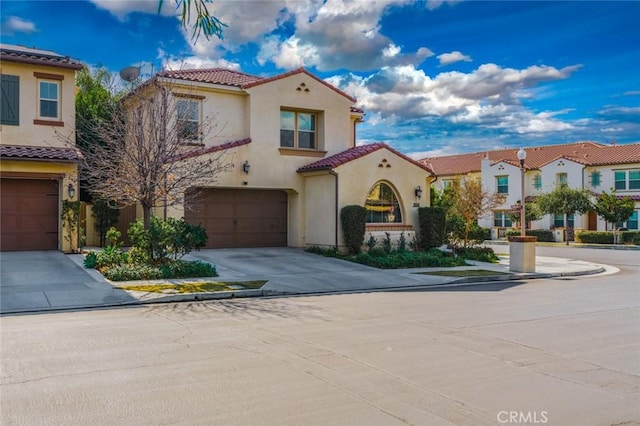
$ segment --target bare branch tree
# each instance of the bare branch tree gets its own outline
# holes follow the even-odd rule
[[[232,164],[224,159],[225,151],[205,150],[200,142],[207,138],[211,132],[219,127],[215,115],[199,119],[199,111],[193,110],[201,98],[185,92],[182,87],[178,93],[167,83],[153,79],[121,100],[115,107],[109,120],[94,120],[77,124],[96,136],[100,142],[83,147],[84,161],[82,172],[93,193],[115,201],[122,206],[138,204],[142,206],[145,229],[149,227],[152,208],[186,205],[185,197],[197,195],[196,191],[188,190],[212,185],[220,174],[231,170]],[[191,119],[195,113],[196,120]]]
[[[498,199],[497,194],[490,192],[482,187],[481,179],[463,178],[455,188],[456,196],[454,197],[452,209],[463,218],[465,222],[464,239],[464,247],[467,247],[469,236],[469,232],[474,222],[498,205]]]

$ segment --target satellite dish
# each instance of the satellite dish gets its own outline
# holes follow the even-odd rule
[[[130,66],[131,67],[126,67],[122,69],[119,73],[120,77],[124,80],[128,82],[131,82],[140,76],[140,70],[138,67]]]

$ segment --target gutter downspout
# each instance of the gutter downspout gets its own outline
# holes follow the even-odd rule
[[[329,174],[334,176],[335,186],[335,191],[334,189],[335,197],[334,201],[335,209],[335,228],[334,232],[335,246],[338,250],[338,224],[339,219],[338,202],[339,202],[338,195],[338,189],[339,177],[337,173],[330,169],[328,170]]]

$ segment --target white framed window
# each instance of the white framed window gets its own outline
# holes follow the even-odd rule
[[[317,126],[317,113],[288,110],[281,110],[280,115],[280,145],[282,148],[305,149],[309,149],[314,150],[318,149]]]
[[[378,182],[372,187],[367,196],[365,204],[366,214],[366,223],[402,223],[402,212],[400,206],[399,199],[390,185],[384,182]]]
[[[497,210],[495,211],[494,212],[494,226],[497,227],[511,227],[512,225],[511,219],[507,211],[503,211]]]
[[[640,169],[636,169],[632,170],[618,170],[614,171],[614,185],[616,190],[636,190],[640,189]]]
[[[509,190],[509,177],[507,176],[496,176],[496,181],[497,193],[500,194],[508,194]]]
[[[60,120],[60,81],[50,80],[38,80],[38,117],[47,120]]]
[[[179,99],[176,101],[177,117],[177,124],[178,138],[183,141],[188,142],[196,142],[200,140],[200,127],[201,103],[199,100],[189,99]]]
[[[560,187],[569,185],[568,184],[568,177],[567,173],[558,173],[556,176],[556,186]]]

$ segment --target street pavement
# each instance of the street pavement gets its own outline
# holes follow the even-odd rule
[[[204,249],[186,257],[209,262],[216,266],[219,276],[215,280],[230,281],[267,280],[267,284],[260,290],[242,290],[227,292],[184,294],[165,294],[120,290],[95,270],[85,269],[82,264],[84,258],[82,254],[65,255],[59,252],[5,252],[0,254],[0,310],[2,314],[102,307],[224,298],[306,294],[340,293],[460,285],[472,282],[492,282],[502,280],[525,280],[537,278],[584,275],[615,272],[615,268],[598,263],[564,258],[536,256],[536,273],[509,273],[508,257],[496,264],[472,262],[473,266],[450,268],[425,268],[390,270],[382,270],[337,259],[312,254],[296,248]],[[443,269],[482,269],[495,271],[501,275],[486,277],[450,277],[422,274]]]

